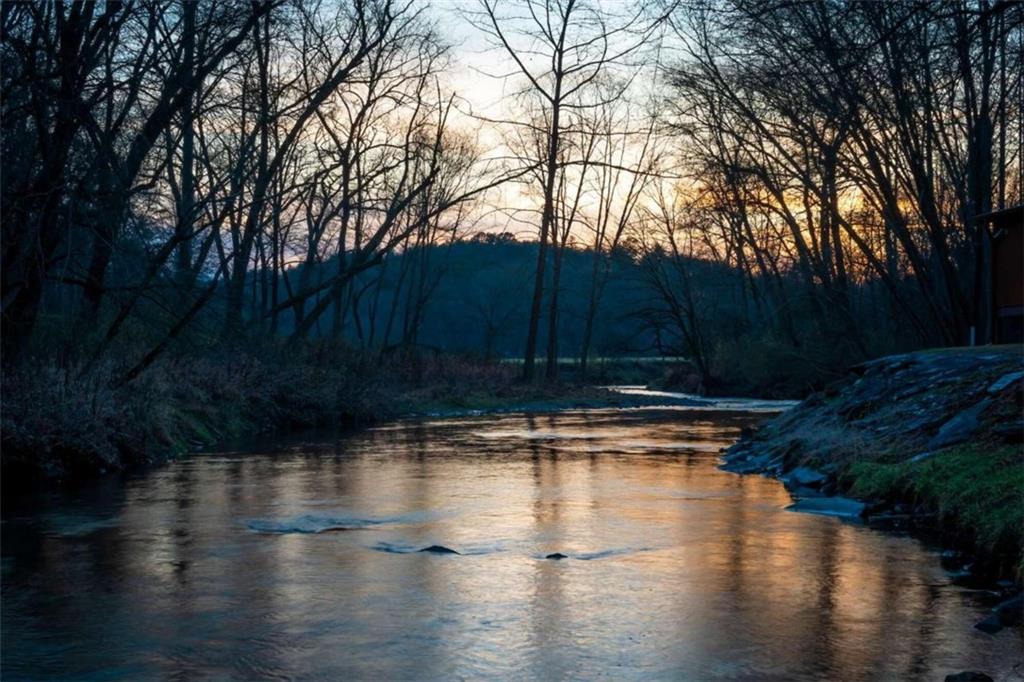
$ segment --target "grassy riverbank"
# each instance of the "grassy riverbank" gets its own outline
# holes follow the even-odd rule
[[[782,477],[798,496],[845,495],[864,500],[867,520],[937,534],[946,544],[973,553],[976,571],[1021,577],[1024,572],[1024,458],[1021,418],[1024,401],[1024,356],[1020,346],[928,351],[878,359],[855,368],[851,376],[806,399],[800,406],[764,425],[758,432],[734,446],[726,455],[726,468],[744,473],[759,472]]]
[[[298,349],[266,348],[259,352],[167,359],[125,385],[117,382],[125,369],[112,363],[85,371],[78,365],[30,364],[3,376],[2,435],[4,485],[15,485],[28,479],[49,480],[82,477],[170,458],[237,437],[315,427],[337,427],[408,415],[454,414],[520,409],[543,411],[576,407],[640,405],[641,398],[620,395],[595,386],[575,383],[522,384],[519,380],[520,367],[445,354],[403,354],[379,355],[333,344],[308,346]]]
[[[893,463],[857,462],[844,473],[845,485],[855,497],[879,501],[892,508],[901,503],[912,505],[921,523],[943,532],[950,542],[959,546],[970,546],[988,557],[1001,558],[1008,568],[1024,576],[1021,554],[1021,536],[1024,525],[1024,467],[1019,446],[988,441],[951,447],[940,451],[925,461]],[[1019,564],[1012,566],[1015,555]]]

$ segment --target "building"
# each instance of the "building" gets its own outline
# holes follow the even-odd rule
[[[1019,343],[1024,341],[1024,204],[977,216],[988,224],[992,239],[991,282],[994,343]]]

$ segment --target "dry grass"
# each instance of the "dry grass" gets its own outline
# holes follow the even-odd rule
[[[152,461],[235,436],[268,430],[337,425],[377,420],[415,409],[418,404],[459,403],[459,399],[475,400],[510,389],[517,374],[515,368],[455,356],[410,354],[383,357],[343,346],[317,344],[298,349],[265,348],[259,352],[224,354],[219,356],[167,358],[124,387],[116,384],[125,369],[112,362],[83,373],[80,367],[43,364],[6,371],[3,378],[2,419],[3,470],[8,480],[26,477],[58,478],[112,469]]]

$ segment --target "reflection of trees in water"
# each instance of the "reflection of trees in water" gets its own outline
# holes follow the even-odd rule
[[[73,643],[60,654],[69,675],[102,669],[115,659],[142,675],[240,674],[260,670],[385,679],[473,674],[571,675],[620,663],[635,671],[701,678],[716,674],[818,676],[840,679],[933,677],[942,665],[992,661],[1003,645],[996,639],[983,650],[971,639],[970,612],[919,543],[826,518],[781,511],[790,499],[776,481],[720,472],[713,453],[664,454],[663,444],[687,441],[728,442],[743,420],[695,415],[596,412],[535,416],[511,415],[454,422],[412,422],[343,436],[331,444],[194,456],[106,491],[67,497],[41,512],[117,521],[69,538],[7,521],[4,530],[4,660],[47,647],[40,632]],[[340,513],[401,520],[371,529],[319,534],[256,534],[245,529],[245,519]],[[448,557],[373,551],[381,540],[416,547],[439,543],[461,550],[485,547],[504,551]],[[545,561],[536,557],[556,550],[571,556],[611,550],[622,552],[592,560]],[[532,434],[567,439],[571,449],[558,449]]]

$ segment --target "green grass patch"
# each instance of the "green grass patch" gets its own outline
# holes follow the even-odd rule
[[[850,467],[844,478],[854,496],[879,499],[904,499],[920,504],[933,511],[958,534],[970,536],[979,548],[986,551],[1019,551],[1024,544],[1024,454],[1019,446],[977,443],[953,447],[939,452],[925,461],[894,464],[859,462]]]

